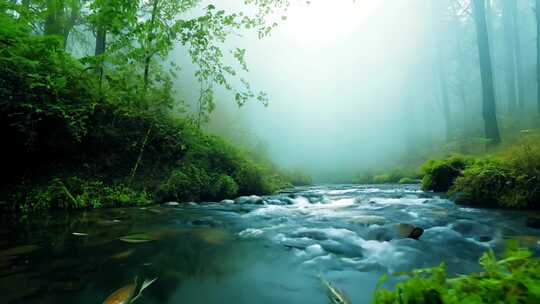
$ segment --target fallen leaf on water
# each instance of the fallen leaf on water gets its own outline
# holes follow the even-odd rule
[[[131,250],[124,251],[117,254],[111,256],[112,259],[124,259],[132,255],[135,251],[134,249],[129,249]]]
[[[119,238],[121,241],[129,243],[142,243],[156,240],[156,238],[149,235],[145,233],[140,233],[138,234],[134,234],[126,236]]]

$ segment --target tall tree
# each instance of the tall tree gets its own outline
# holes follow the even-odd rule
[[[536,41],[537,45],[536,47],[537,55],[536,74],[537,82],[537,111],[539,116],[540,114],[540,0],[536,0],[536,7],[535,5],[536,14],[537,34]]]
[[[507,95],[506,95],[509,112],[514,112],[517,104],[516,85],[516,77],[515,44],[516,46],[515,38],[516,30],[513,9],[512,1],[502,1],[502,12],[505,42],[504,45],[505,54],[504,58],[506,83]]]
[[[520,111],[524,111],[525,107],[525,85],[523,71],[522,55],[521,44],[521,40],[519,26],[519,17],[518,19],[519,12],[518,1],[506,1],[512,3],[512,17],[514,29],[514,50],[516,65],[516,77],[518,93],[518,107]]]
[[[445,1],[438,1],[436,2],[431,2],[431,7],[433,22],[432,40],[435,50],[435,59],[434,63],[436,75],[438,82],[440,100],[442,105],[443,115],[445,121],[446,135],[446,140],[450,141],[452,136],[452,132],[451,128],[452,126],[450,108],[446,72],[441,45],[445,42],[442,41],[443,33],[447,28],[444,23],[444,12],[446,8],[444,7]]]
[[[491,143],[495,144],[500,142],[500,135],[496,115],[496,108],[495,103],[492,71],[492,67],[490,59],[490,52],[487,29],[485,15],[485,5],[484,0],[473,0],[473,8],[477,37],[478,51],[478,55],[480,63],[480,73],[481,77],[483,102],[482,110],[486,137],[491,140]]]

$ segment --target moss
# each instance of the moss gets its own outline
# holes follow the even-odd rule
[[[478,160],[471,166],[463,171],[463,175],[457,178],[451,189],[450,193],[456,197],[457,202],[486,207],[517,208],[537,209],[539,207],[538,202],[540,198],[540,190],[538,186],[538,181],[540,177],[540,155],[531,155],[518,149],[503,156],[495,157],[488,157]]]
[[[444,159],[427,161],[421,168],[424,173],[424,177],[422,179],[422,189],[426,191],[445,192],[450,189],[455,179],[462,174],[462,171],[472,162],[470,160],[458,155],[454,155]]]

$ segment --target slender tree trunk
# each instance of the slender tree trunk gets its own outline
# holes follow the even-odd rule
[[[484,0],[473,0],[475,26],[476,26],[478,49],[478,53],[480,64],[480,69],[483,97],[483,117],[486,137],[491,140],[492,145],[500,142],[500,135],[496,115],[496,109],[494,97],[494,92],[492,72],[492,68],[490,58],[490,53],[488,37],[485,16]]]
[[[150,25],[148,30],[147,43],[145,50],[144,65],[144,90],[146,90],[148,86],[149,78],[149,74],[152,52],[150,49],[152,47],[152,43],[154,36],[155,20],[157,16],[159,0],[154,0],[153,3],[151,18]]]
[[[464,68],[465,64],[462,51],[463,53],[461,42],[458,38],[457,40],[456,49],[456,54],[458,59],[457,66],[458,88],[459,95],[462,102],[462,112],[463,118],[462,116],[463,137],[467,137],[469,135],[468,120],[467,121],[468,106],[467,97],[465,89],[466,84]]]
[[[64,0],[47,0],[46,5],[46,13],[44,27],[44,35],[54,35],[63,36],[64,32],[63,33],[64,15]]]
[[[71,32],[71,31],[75,26],[79,18],[80,14],[80,3],[77,1],[73,1],[70,6],[70,11],[69,18],[66,20],[63,31],[64,41],[64,46],[67,47],[69,36]]]
[[[147,131],[144,138],[140,148],[138,157],[134,166],[132,169],[130,176],[129,183],[131,185],[138,169],[144,153],[145,148],[151,133],[152,132],[153,124],[151,124],[151,125]]]
[[[436,50],[437,54],[437,59],[436,66],[440,92],[441,94],[441,99],[443,110],[443,115],[445,120],[446,134],[446,140],[449,141],[452,139],[452,133],[451,127],[452,127],[450,110],[448,93],[447,86],[447,81],[445,72],[444,65],[442,58],[442,50],[438,45]]]
[[[503,7],[503,22],[505,41],[504,45],[505,51],[505,72],[507,95],[508,111],[511,113],[515,111],[517,102],[516,89],[516,75],[515,50],[515,38],[514,40],[515,31],[512,8],[512,3],[514,0],[509,1],[502,1]]]
[[[486,0],[485,3],[486,7],[485,8],[486,19],[486,23],[488,35],[488,41],[491,48],[494,49],[495,47],[495,43],[493,37],[495,36],[495,32],[493,29],[493,17],[492,0]],[[493,52],[490,52],[490,58],[493,69],[493,76],[494,84],[500,83],[502,82],[496,70],[496,61]],[[499,86],[495,85],[494,86],[495,102],[500,101],[501,94]]]
[[[433,17],[433,22],[432,41],[436,52],[434,65],[440,93],[440,99],[442,104],[443,116],[445,121],[446,137],[446,141],[450,141],[452,137],[452,126],[448,93],[445,66],[443,60],[443,56],[441,46],[443,43],[441,40],[442,35],[447,31],[442,31],[442,29],[447,29],[442,24],[441,18],[438,17],[442,15],[442,7],[439,5],[432,2],[431,5],[431,9]]]
[[[96,68],[96,74],[98,75],[99,83],[99,91],[101,92],[103,80],[104,69],[103,65],[104,61],[103,56],[105,52],[106,48],[106,40],[107,34],[106,27],[102,25],[98,25],[96,33],[95,56],[98,57],[99,55],[98,62]]]
[[[522,58],[521,43],[520,32],[519,28],[518,7],[518,1],[510,1],[512,5],[512,17],[514,29],[514,51],[516,63],[516,70],[518,93],[518,106],[520,111],[523,112],[525,108],[525,84],[523,74]]]
[[[537,34],[536,40],[537,44],[536,48],[537,54],[537,65],[536,63],[537,75],[537,110],[539,117],[540,115],[540,0],[536,0],[536,7],[535,5],[536,12]]]

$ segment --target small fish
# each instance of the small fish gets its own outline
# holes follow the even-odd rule
[[[137,278],[135,278],[134,282],[123,287],[117,290],[108,297],[102,304],[130,304],[136,301],[141,296],[143,291],[158,279],[156,278],[149,280],[144,280],[136,295],[135,294],[137,290]]]
[[[322,275],[319,275],[322,284],[325,289],[331,304],[350,304],[352,303],[347,297],[344,293],[344,292],[339,289],[335,287],[328,281],[323,278]]]

